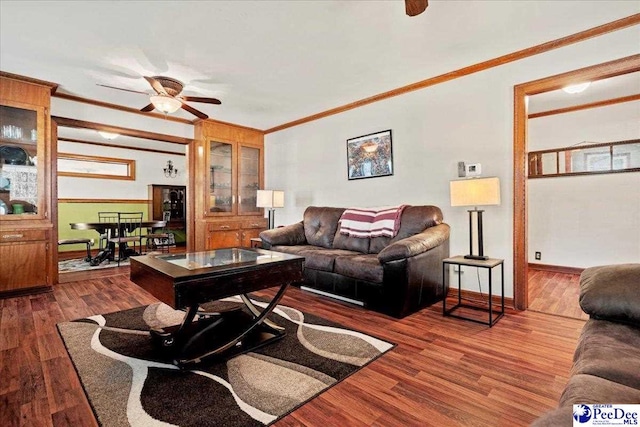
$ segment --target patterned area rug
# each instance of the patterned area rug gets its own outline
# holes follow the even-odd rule
[[[277,306],[270,316],[271,320],[286,328],[286,336],[278,341],[224,361],[207,360],[192,370],[181,370],[162,358],[151,342],[149,329],[179,324],[184,314],[160,303],[143,307],[61,323],[57,325],[99,423],[103,426],[258,426],[269,425],[363,367],[394,347],[394,345],[365,334],[344,328],[334,323],[283,305]],[[236,304],[240,301],[232,298],[224,302],[212,303],[204,307],[208,311],[215,311],[217,304]],[[263,302],[253,301],[258,306],[265,306]]]
[[[112,262],[104,261],[100,264],[96,266],[91,266],[88,262],[83,259],[72,259],[70,260],[59,261],[59,272],[71,272],[102,269],[107,268],[119,267],[118,266],[117,262],[113,261]],[[124,259],[120,264],[120,266],[129,266],[129,259]]]

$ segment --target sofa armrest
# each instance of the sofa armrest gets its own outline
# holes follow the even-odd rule
[[[267,244],[270,247],[280,245],[289,246],[306,244],[306,238],[305,236],[303,222],[301,222],[278,228],[264,231],[259,235],[263,242]]]
[[[640,264],[621,264],[586,268],[581,275],[579,303],[583,311],[594,318],[618,321],[634,324],[640,324]]]
[[[436,226],[431,227],[418,234],[397,241],[384,248],[378,255],[378,260],[382,263],[408,258],[428,251],[433,248],[438,246],[449,239],[450,229],[448,224],[442,223]]]

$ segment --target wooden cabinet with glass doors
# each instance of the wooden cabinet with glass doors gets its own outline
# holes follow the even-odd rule
[[[204,185],[194,178],[194,186],[196,190],[195,249],[199,250],[241,246],[250,247],[251,239],[257,237],[266,227],[263,209],[256,207],[258,189],[263,187],[263,136],[260,131],[209,121],[196,122],[196,139],[193,143],[198,146],[198,150],[191,150],[195,155],[196,172],[201,170],[207,178]],[[197,195],[202,195],[200,201]]]
[[[53,244],[56,232],[52,218],[52,169],[50,165],[56,160],[51,148],[50,95],[57,85],[7,73],[0,73],[0,297],[48,289],[54,282],[57,270],[57,247]]]

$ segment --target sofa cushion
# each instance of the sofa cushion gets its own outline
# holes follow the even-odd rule
[[[306,209],[303,217],[304,231],[307,243],[311,245],[327,248],[332,248],[335,234],[338,226],[338,221],[345,208],[317,207],[310,206]]]
[[[419,233],[428,228],[442,223],[443,218],[441,210],[438,207],[426,205],[428,206],[408,206],[404,208],[401,219],[400,229],[394,238],[382,237],[378,237],[372,238],[369,247],[369,253],[378,253],[390,244],[397,241]]]
[[[341,249],[359,252],[364,254],[368,253],[369,249],[370,242],[370,238],[361,238],[353,237],[346,235],[340,233],[339,226],[333,241],[333,248],[337,249]]]
[[[572,416],[573,404],[632,404],[640,402],[640,390],[616,383],[596,376],[590,375],[579,374],[571,377],[560,399],[560,406],[559,408],[544,415],[533,422],[530,427],[553,427],[570,426],[574,425]]]
[[[562,407],[553,411],[547,413],[533,422],[529,427],[560,427],[565,426],[569,427],[573,426],[573,409],[571,405],[566,407]]]
[[[627,404],[640,402],[640,390],[592,375],[578,374],[571,377],[560,399],[560,406],[566,406],[580,403],[589,404]]]
[[[272,246],[270,250],[274,251],[287,253],[302,256],[302,252],[308,250],[312,250],[318,248],[311,245],[298,245],[294,246],[282,245],[278,245],[276,246]]]
[[[640,389],[640,327],[602,320],[590,319],[583,328],[574,356],[574,363],[571,374],[590,374],[634,388]]]
[[[334,272],[345,276],[366,281],[379,283],[383,282],[383,268],[377,258],[377,254],[367,254],[365,255],[341,256],[335,259]]]
[[[358,255],[358,252],[336,249],[323,249],[315,247],[317,248],[302,251],[297,254],[305,257],[305,268],[309,268],[324,271],[333,272],[334,270],[335,259],[340,256],[349,256]]]
[[[640,324],[640,264],[621,264],[587,268],[583,271],[580,281],[580,295],[579,299],[580,305],[584,312],[595,318],[614,320],[636,324]]]

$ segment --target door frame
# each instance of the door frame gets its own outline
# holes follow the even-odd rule
[[[525,310],[528,306],[528,259],[527,252],[528,248],[527,187],[527,135],[528,117],[526,97],[559,89],[566,86],[587,81],[594,81],[640,71],[640,55],[631,55],[623,58],[521,84],[514,86],[514,136],[513,151],[514,155],[513,170],[514,177],[513,198],[513,225],[514,235],[513,239],[514,287],[514,304],[516,309]]]

